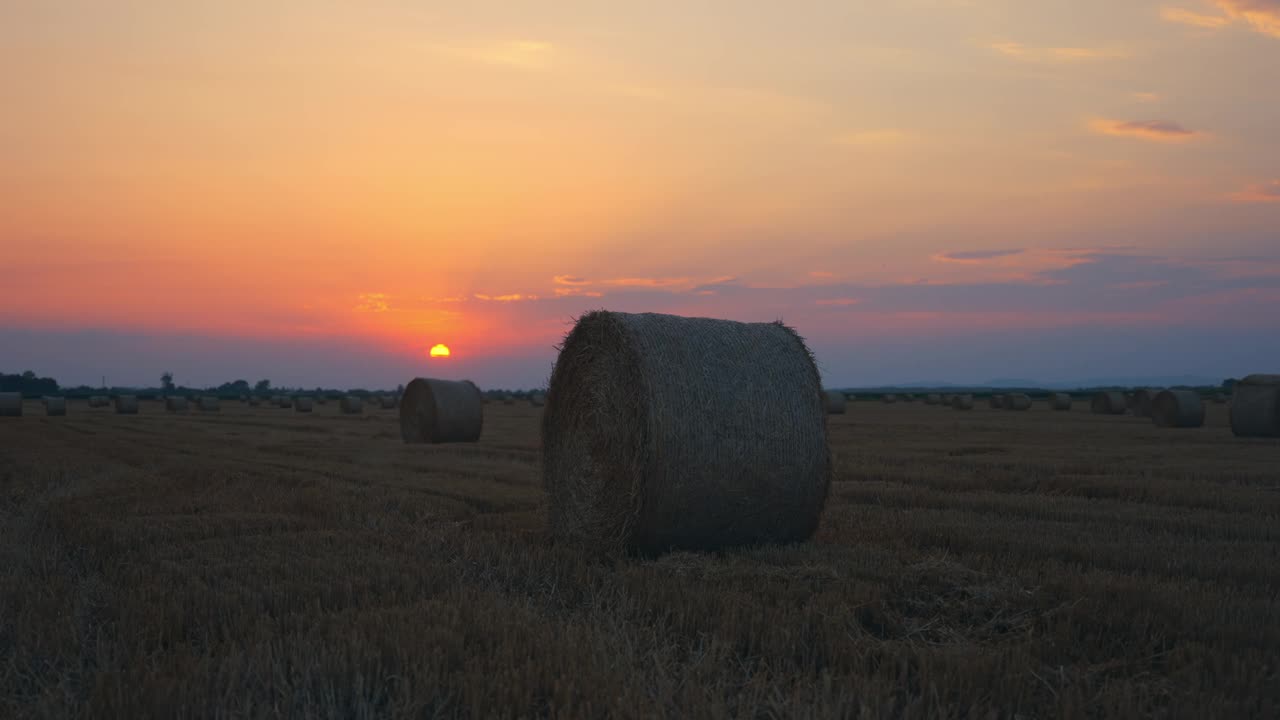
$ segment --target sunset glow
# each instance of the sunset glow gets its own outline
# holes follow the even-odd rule
[[[417,371],[424,336],[447,337],[467,352],[446,365],[455,377],[512,387],[539,387],[572,318],[596,308],[788,322],[810,341],[831,383],[1131,374],[1162,362],[1171,373],[1230,374],[1267,349],[1280,352],[1280,315],[1266,310],[1280,295],[1280,95],[1280,3],[1219,0],[1117,3],[1107,0],[859,3],[819,0],[798,9],[780,3],[404,2],[248,4],[63,1],[17,4],[0,11],[0,78],[6,115],[0,133],[0,264],[7,282],[0,303],[1,371],[40,370],[74,382],[110,375],[142,382],[166,369],[190,368],[211,382],[256,373],[299,384],[395,383]],[[1246,332],[1256,341],[1248,353],[1223,340]]]

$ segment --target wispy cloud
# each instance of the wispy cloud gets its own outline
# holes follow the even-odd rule
[[[1203,133],[1188,129],[1175,122],[1167,121],[1123,121],[1107,119],[1096,119],[1090,122],[1090,127],[1096,134],[1125,137],[1157,142],[1173,143],[1189,141]]]
[[[1162,7],[1160,14],[1162,19],[1169,22],[1207,29],[1218,29],[1226,26],[1231,22],[1230,18],[1218,15],[1209,15],[1178,7]]]
[[[1135,92],[1132,96],[1135,101],[1147,103],[1157,102],[1162,99],[1158,93],[1152,92]]]
[[[577,286],[590,284],[590,281],[583,278],[567,275],[558,275],[553,277],[553,282],[558,285],[562,285]]]
[[[503,302],[512,302],[531,301],[538,300],[538,296],[518,293],[493,296],[485,294],[477,294],[472,295],[475,299],[484,301]]]
[[[555,289],[554,293],[556,297],[603,297],[603,292],[589,290],[579,287],[561,287]]]
[[[931,259],[938,262],[961,263],[977,263],[998,258],[1021,254],[1023,249],[995,249],[991,250],[957,251],[934,254]]]
[[[1280,0],[1216,0],[1216,4],[1233,19],[1242,19],[1258,32],[1275,37],[1280,38]]]
[[[1005,41],[988,44],[989,49],[1003,56],[1027,62],[1048,63],[1068,63],[1101,60],[1122,59],[1131,56],[1129,51],[1117,48],[1079,47],[1031,47],[1018,42]]]
[[[358,296],[357,300],[357,304],[354,309],[360,312],[387,312],[390,308],[390,297],[384,293],[363,293]]]
[[[1280,203],[1280,179],[1253,184],[1231,195],[1232,200],[1242,203]]]

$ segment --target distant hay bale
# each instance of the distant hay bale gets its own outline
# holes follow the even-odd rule
[[[294,403],[292,398],[287,396],[279,396],[276,401],[277,406],[282,409],[288,409],[293,407]]]
[[[1205,418],[1205,406],[1198,392],[1187,390],[1163,390],[1156,395],[1152,402],[1151,415],[1155,426],[1171,428],[1198,428],[1203,426]]]
[[[0,416],[7,417],[21,417],[23,413],[23,396],[21,392],[5,392],[0,394]]]
[[[327,398],[324,396],[317,396],[314,401],[316,405],[325,405],[327,402]]]
[[[67,403],[65,397],[46,396],[42,398],[47,416],[65,416],[67,413]]]
[[[1032,399],[1028,395],[1021,393],[1012,393],[1005,396],[1002,403],[1002,407],[1006,410],[1017,411],[1028,411],[1032,406]]]
[[[139,404],[136,395],[118,395],[114,400],[114,406],[116,414],[137,414],[139,411]]]
[[[895,394],[883,394],[882,397],[882,402],[886,404],[892,404],[896,403],[898,399]]]
[[[1093,414],[1116,415],[1125,414],[1128,405],[1126,397],[1122,392],[1101,392],[1095,393],[1091,400],[1091,410]]]
[[[475,442],[480,438],[483,422],[481,392],[472,381],[452,381],[418,377],[409,382],[401,398],[399,416],[403,442],[411,444],[426,443]]]
[[[828,414],[845,414],[847,401],[843,392],[833,391],[826,391],[824,396],[826,410]]]
[[[941,396],[935,393],[931,393],[926,395],[925,400],[926,405],[939,405],[941,402]]]
[[[990,396],[988,399],[989,409],[1000,409],[1003,407],[1004,395],[998,394]]]
[[[89,407],[94,408],[100,408],[107,407],[111,405],[109,398],[102,396],[91,396],[88,401]]]
[[[378,398],[378,401],[382,409],[395,409],[397,406],[397,401],[395,397],[390,395],[383,395]]]
[[[1138,388],[1132,394],[1129,409],[1132,414],[1139,417],[1150,417],[1152,410],[1152,403],[1159,390],[1144,388]]]
[[[953,397],[952,404],[952,409],[963,411],[969,411],[974,409],[974,399],[972,395],[968,394],[961,394]]]
[[[1229,412],[1232,431],[1236,437],[1280,437],[1280,375],[1266,375],[1254,374],[1246,377],[1235,384]]]
[[[800,336],[780,323],[747,323],[656,314],[631,314],[600,311],[583,315],[566,338],[553,371],[542,427],[545,484],[550,497],[550,526],[555,537],[604,548],[655,553],[672,549],[709,549],[766,542],[787,542],[807,540],[817,527],[831,481],[832,461],[828,450],[824,398],[815,362]]]
[[[185,397],[175,396],[170,396],[165,398],[165,407],[168,412],[186,412],[188,409],[188,402]]]
[[[1048,400],[1050,409],[1057,411],[1069,411],[1072,407],[1072,396],[1067,393],[1051,393]]]
[[[297,413],[311,413],[313,410],[313,398],[309,396],[300,396],[294,399],[294,408]]]
[[[340,412],[344,414],[361,414],[363,409],[363,403],[361,397],[348,395],[341,398],[339,404]]]
[[[210,396],[205,396],[200,398],[197,408],[203,412],[220,412],[220,401],[218,397]]]
[[[947,407],[951,407],[953,405],[955,394],[944,393],[942,396],[942,404]]]
[[[542,393],[534,393],[529,396],[530,404],[534,407],[543,407],[545,404],[545,395]]]

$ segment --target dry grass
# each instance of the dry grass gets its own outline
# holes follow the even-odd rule
[[[1048,411],[952,413],[921,405],[856,404],[829,422],[838,472],[821,526],[812,544],[608,561],[549,543],[537,447],[538,407],[488,405],[483,439],[475,445],[404,446],[393,409],[342,416],[333,404],[310,414],[235,404],[216,414],[173,415],[144,400],[140,416],[119,416],[74,400],[65,419],[28,411],[0,425],[0,716],[639,717],[1276,717],[1280,710],[1280,440],[1232,438],[1223,406],[1211,406],[1203,430],[1162,431],[1143,418]]]

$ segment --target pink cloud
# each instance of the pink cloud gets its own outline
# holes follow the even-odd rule
[[[1175,122],[1165,121],[1122,121],[1106,119],[1097,119],[1090,122],[1090,127],[1096,134],[1134,138],[1153,142],[1176,143],[1188,141],[1202,134],[1197,131],[1190,130]]]
[[[1255,31],[1274,37],[1280,38],[1280,0],[1216,0],[1216,4],[1233,19],[1241,19],[1248,23]]]
[[[846,297],[840,297],[842,298],[823,299],[819,299],[815,301],[816,304],[822,306],[833,306],[846,307],[855,305],[861,302],[861,299]]]
[[[1251,185],[1240,191],[1229,196],[1235,201],[1242,203],[1275,203],[1280,202],[1280,179]]]

